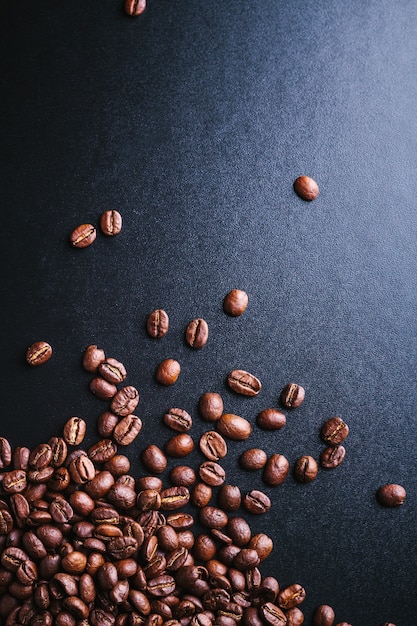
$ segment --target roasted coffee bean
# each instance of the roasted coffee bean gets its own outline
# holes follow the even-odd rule
[[[217,422],[217,428],[221,435],[232,440],[241,441],[247,440],[252,431],[252,427],[249,421],[237,415],[227,413],[222,415],[220,419]]]
[[[0,469],[3,469],[11,465],[12,459],[12,449],[10,444],[8,440],[4,437],[0,437]],[[14,470],[15,469],[27,469],[23,467],[22,468],[15,466]]]
[[[124,417],[128,415],[131,415],[136,408],[139,402],[140,397],[138,392],[136,388],[132,386],[125,386],[119,390],[113,398],[111,405],[111,411],[120,417]]]
[[[207,461],[200,464],[199,469],[199,475],[202,480],[208,485],[213,487],[222,485],[224,483],[226,475],[224,468],[217,463],[213,461]]]
[[[228,517],[226,513],[220,509],[216,507],[211,506],[207,506],[200,509],[199,516],[199,520],[201,524],[205,527],[212,529],[222,529],[226,527],[228,522]]]
[[[90,372],[94,372],[98,371],[99,366],[105,359],[105,353],[103,349],[97,347],[97,345],[89,345],[85,351],[83,357],[83,365],[84,369]]]
[[[161,506],[161,495],[159,491],[152,489],[145,489],[138,493],[136,502],[137,506],[140,511],[154,510],[158,510]]]
[[[140,546],[140,544],[136,538],[128,536],[123,536],[121,537],[117,537],[113,539],[108,543],[107,550],[108,554],[114,559],[118,560],[127,559],[133,557],[137,552]]]
[[[196,482],[196,473],[193,468],[185,465],[179,465],[171,469],[169,476],[171,481],[173,485],[190,487],[192,485]]]
[[[305,396],[305,389],[301,386],[295,383],[288,383],[281,393],[281,401],[284,407],[291,409],[297,408],[301,405],[304,400]]]
[[[87,556],[83,553],[79,551],[75,550],[70,552],[63,557],[61,561],[62,567],[65,572],[73,575],[77,575],[82,573],[85,569],[87,562]]]
[[[272,626],[282,626],[287,623],[287,619],[283,611],[277,606],[271,602],[267,602],[260,607],[260,612],[263,618],[264,622]]]
[[[243,469],[251,471],[256,470],[262,469],[265,465],[267,461],[267,456],[265,452],[261,449],[257,448],[252,448],[247,450],[246,450],[240,455],[239,460],[240,464]]]
[[[104,411],[99,417],[97,421],[97,430],[100,436],[106,439],[110,438],[112,435],[115,427],[119,421],[119,417],[108,411]]]
[[[321,437],[328,445],[335,446],[340,444],[344,441],[347,436],[349,432],[349,428],[347,424],[339,417],[334,417],[326,421],[321,430]]]
[[[181,458],[186,456],[191,453],[194,447],[194,442],[190,435],[186,433],[181,433],[171,438],[165,443],[164,448],[165,452],[171,457],[176,458]]]
[[[225,297],[223,301],[223,309],[226,314],[235,317],[242,315],[246,309],[248,304],[248,296],[246,292],[242,290],[238,289],[232,289]]]
[[[52,500],[49,508],[52,518],[56,523],[65,523],[71,520],[73,516],[73,510],[69,502],[65,498],[61,497],[57,497]]]
[[[89,388],[92,393],[98,398],[102,400],[108,400],[113,399],[117,392],[117,388],[115,384],[109,382],[101,376],[97,376],[90,380]]]
[[[248,547],[256,550],[261,561],[265,560],[273,550],[273,542],[271,538],[267,535],[263,533],[258,533],[251,538],[248,544]]]
[[[155,377],[157,382],[165,386],[169,386],[175,383],[179,376],[181,371],[181,367],[178,361],[172,358],[168,358],[161,362],[158,366],[155,373]]]
[[[136,493],[134,489],[126,485],[118,483],[115,483],[109,491],[107,495],[109,502],[125,511],[130,509],[135,506],[136,500]]]
[[[141,461],[149,471],[156,473],[162,473],[166,469],[167,463],[167,457],[159,447],[153,444],[151,444],[144,449],[141,454]]]
[[[377,493],[377,497],[378,501],[382,506],[391,508],[401,506],[404,502],[406,498],[406,491],[404,487],[398,484],[390,483],[379,487]]]
[[[141,15],[145,11],[146,7],[146,0],[125,0],[124,4],[124,8],[127,15],[134,17]]]
[[[286,418],[285,414],[278,410],[273,408],[269,408],[261,411],[257,416],[256,422],[259,427],[264,430],[269,430],[273,431],[282,429],[286,424]]]
[[[86,422],[82,419],[78,417],[73,417],[68,420],[64,426],[63,433],[63,437],[66,444],[74,446],[81,444],[85,436],[86,432]]]
[[[8,534],[12,529],[14,524],[13,523],[13,519],[9,511],[0,509],[0,535],[4,536]]]
[[[201,451],[209,460],[213,461],[217,461],[223,458],[227,455],[227,445],[225,440],[218,432],[214,431],[206,431],[201,437],[199,442],[199,446]]]
[[[264,626],[265,622],[263,620],[259,615],[257,608],[250,606],[243,609],[243,615],[242,622],[244,626]]]
[[[176,588],[176,584],[174,578],[167,574],[163,574],[148,581],[148,590],[151,595],[155,597],[165,597],[174,592]]]
[[[19,493],[25,490],[27,485],[27,475],[25,471],[21,470],[11,470],[10,472],[6,472],[3,476],[2,485],[3,490],[9,494],[14,494]]]
[[[32,468],[28,470],[27,475],[28,480],[32,483],[38,484],[41,483],[48,483],[52,477],[54,473],[54,469],[51,465],[47,465],[47,466],[41,469],[36,469]]]
[[[169,318],[167,313],[162,309],[157,309],[152,311],[147,320],[147,330],[149,335],[154,338],[161,338],[167,334],[169,327]]]
[[[58,468],[63,464],[67,457],[67,445],[65,441],[62,437],[52,437],[48,443],[51,449],[52,455],[50,463],[53,467]]]
[[[306,201],[311,201],[317,198],[319,194],[319,188],[315,180],[307,176],[303,175],[296,178],[293,184],[294,190],[298,196],[302,199]]]
[[[234,544],[240,547],[243,547],[250,542],[252,534],[251,530],[249,525],[245,519],[241,517],[233,517],[229,519],[226,531],[232,540]]]
[[[110,472],[114,477],[118,477],[129,473],[131,467],[130,460],[125,455],[121,454],[116,454],[103,464],[103,469]]]
[[[16,573],[21,564],[28,561],[28,555],[20,548],[11,546],[6,548],[1,554],[0,560],[2,565],[6,570],[11,571]]]
[[[268,485],[275,486],[282,484],[285,480],[288,474],[289,470],[289,463],[285,456],[277,453],[270,456],[266,462],[262,476],[263,479]]]
[[[211,486],[203,482],[198,482],[194,487],[191,493],[191,501],[194,506],[201,508],[208,505],[211,499],[212,495],[212,490]]]
[[[87,516],[94,510],[95,506],[94,500],[90,496],[84,492],[80,490],[81,491],[76,491],[69,496],[69,501],[75,512],[79,515],[83,516]]]
[[[251,570],[259,565],[260,561],[259,555],[255,550],[248,548],[242,548],[234,558],[233,561],[233,567],[241,571]]]
[[[92,461],[88,457],[86,454],[84,454],[72,460],[68,468],[72,479],[76,484],[82,484],[87,482],[93,479],[95,475],[95,468]]]
[[[89,458],[95,463],[99,464],[104,463],[112,458],[116,454],[117,448],[113,441],[109,439],[102,439],[94,444],[89,448],[87,453]]]
[[[207,421],[213,422],[218,420],[222,416],[224,407],[223,402],[221,395],[215,392],[206,392],[200,397],[198,405],[198,409],[201,417]]]
[[[189,323],[186,329],[185,334],[185,339],[187,344],[191,347],[195,349],[200,349],[205,346],[208,340],[209,331],[207,323],[204,319],[200,318],[196,318]]]
[[[29,365],[34,366],[38,366],[43,364],[48,361],[51,357],[53,352],[52,348],[50,344],[44,341],[38,341],[33,344],[27,349],[26,354],[26,360]]]
[[[316,461],[312,456],[308,455],[304,455],[296,460],[294,467],[294,475],[297,480],[302,483],[309,483],[313,481],[316,477],[318,472],[318,465]]]
[[[79,620],[86,619],[89,614],[89,609],[87,605],[81,599],[74,595],[64,599],[63,603],[63,607],[69,612],[73,615]]]
[[[96,237],[96,228],[91,224],[86,223],[80,225],[73,230],[70,236],[70,241],[73,247],[80,248],[85,248],[91,245],[95,241]]]
[[[163,418],[165,425],[166,425],[176,431],[181,432],[186,432],[190,430],[192,426],[192,418],[186,410],[179,408],[171,408],[165,413]]]
[[[333,626],[335,617],[335,613],[332,607],[328,605],[323,604],[318,606],[314,611],[312,620],[313,626]]]
[[[320,457],[320,465],[326,469],[330,469],[338,467],[343,461],[345,457],[346,451],[343,445],[337,445],[326,448],[321,454]]]
[[[2,465],[2,448],[5,441],[9,446],[10,450],[9,452],[11,456],[11,461],[14,469],[18,469],[27,470],[29,462],[30,453],[30,449],[24,446],[23,447],[19,446],[14,449],[12,453],[10,445],[4,438],[0,437],[0,470]]]
[[[141,431],[142,427],[142,422],[140,418],[136,416],[131,414],[124,417],[119,422],[114,429],[113,433],[113,437],[117,444],[124,446],[130,445],[136,438]]]
[[[209,534],[203,533],[195,537],[195,542],[193,548],[193,553],[196,559],[204,562],[209,560],[213,558],[216,554],[217,549],[216,542]]]
[[[244,370],[237,369],[230,372],[227,377],[227,383],[230,389],[231,389],[237,393],[246,396],[254,396],[258,395],[262,387],[260,380],[252,374]]]
[[[245,494],[243,501],[243,505],[247,511],[253,514],[261,514],[265,513],[269,510],[271,506],[271,502],[268,496],[264,492],[257,490],[252,490]]]
[[[223,484],[220,488],[218,492],[218,503],[221,508],[226,511],[235,511],[240,508],[242,499],[240,490],[238,486],[227,484]]]
[[[293,608],[286,611],[285,613],[287,620],[287,626],[300,626],[305,623],[304,622],[304,615],[302,611],[297,607],[293,607]]]
[[[102,589],[106,590],[110,590],[114,587],[118,580],[118,573],[116,568],[114,564],[110,562],[105,562],[98,570],[96,576],[98,582]]]
[[[115,236],[121,232],[122,226],[122,217],[120,213],[116,210],[107,210],[101,215],[100,222],[100,228],[104,235],[109,236]]]
[[[303,602],[305,598],[306,594],[305,589],[299,584],[293,584],[280,591],[277,598],[277,602],[280,607],[286,610],[297,606]]]
[[[125,367],[122,363],[117,360],[113,358],[107,358],[101,362],[98,368],[98,372],[104,379],[110,383],[115,384],[119,384],[125,380],[127,375]]]
[[[84,488],[87,494],[96,500],[104,497],[114,485],[115,481],[113,475],[109,472],[105,470],[96,473],[96,475],[89,481],[85,484]]]
[[[175,486],[162,490],[160,495],[161,499],[161,510],[175,510],[184,506],[189,502],[190,496],[189,491],[187,487],[179,486]]]

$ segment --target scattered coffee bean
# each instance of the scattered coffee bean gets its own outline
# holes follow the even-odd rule
[[[85,248],[91,245],[95,241],[96,237],[96,228],[91,224],[85,224],[81,225],[74,229],[70,236],[70,241],[73,247],[80,248]]]
[[[339,417],[333,417],[326,421],[321,430],[321,437],[328,445],[335,446],[340,444],[344,441],[347,436],[349,432],[349,428],[347,424]]]
[[[256,420],[257,424],[261,429],[273,431],[282,429],[286,424],[286,418],[285,414],[278,410],[273,408],[269,408],[261,411],[257,416]]]
[[[89,388],[92,393],[98,398],[102,400],[108,400],[114,397],[117,392],[117,388],[115,384],[109,382],[100,376],[97,376],[90,380]]]
[[[122,216],[118,211],[114,210],[106,210],[102,215],[100,219],[100,227],[104,235],[109,236],[115,236],[121,232],[122,228]]]
[[[140,397],[138,392],[136,388],[132,386],[125,386],[118,391],[114,396],[111,403],[111,411],[118,416],[123,417],[133,413],[137,406],[139,402]]]
[[[208,340],[208,336],[209,332],[207,323],[204,319],[200,318],[196,318],[189,323],[186,329],[185,333],[185,337],[187,344],[191,347],[195,349],[200,349],[205,346]]]
[[[243,370],[232,370],[227,377],[227,381],[229,388],[239,394],[252,397],[258,395],[262,387],[261,382],[252,374]]]
[[[108,411],[106,411],[100,415],[97,421],[97,430],[100,436],[104,438],[108,438],[112,436],[115,426],[118,424],[119,420],[118,416]]]
[[[293,584],[280,591],[277,598],[277,602],[280,607],[286,610],[297,606],[303,602],[306,596],[305,589],[299,584]]]
[[[319,188],[315,180],[307,176],[304,175],[297,178],[294,182],[293,186],[295,191],[298,196],[304,200],[309,201],[316,199],[319,194]]]
[[[225,297],[223,303],[223,309],[226,314],[235,317],[242,315],[246,309],[248,304],[248,296],[246,292],[242,290],[236,289],[232,289]]]
[[[63,433],[63,437],[66,444],[73,446],[77,446],[81,444],[84,439],[86,432],[87,425],[85,421],[81,418],[77,417],[73,417],[68,420],[64,426]]]
[[[211,506],[207,506],[200,509],[199,518],[200,523],[205,527],[212,529],[221,529],[226,527],[228,522],[228,517],[226,513],[220,509],[216,507]]]
[[[192,426],[192,418],[186,410],[179,408],[171,408],[165,413],[163,418],[166,425],[172,429],[179,432],[185,432],[190,430]]]
[[[113,437],[116,443],[120,445],[125,446],[129,445],[136,439],[137,435],[141,432],[142,426],[142,422],[140,418],[132,414],[130,414],[122,418],[119,422],[115,427],[113,431]]]
[[[304,400],[305,396],[305,391],[303,387],[295,383],[289,383],[284,389],[281,394],[281,401],[283,406],[289,409],[293,409],[300,406]]]
[[[154,338],[161,338],[167,334],[169,327],[169,318],[167,313],[162,309],[156,309],[152,311],[147,320],[147,330],[149,335]]]
[[[166,456],[158,446],[151,444],[145,448],[142,452],[141,457],[141,461],[149,471],[156,473],[162,473],[166,468],[167,464],[167,460]]]
[[[193,468],[185,465],[179,465],[171,469],[169,476],[172,483],[177,486],[185,486],[189,487],[195,483],[197,479],[196,473]]]
[[[221,486],[218,492],[218,503],[221,508],[226,511],[235,511],[240,508],[242,499],[240,490],[238,486],[229,484],[225,484]]]
[[[176,458],[181,458],[186,456],[191,453],[194,447],[194,442],[190,435],[186,433],[181,433],[171,438],[165,443],[164,448],[165,452],[171,457]]]
[[[180,374],[181,368],[179,362],[173,359],[167,359],[162,361],[157,368],[155,375],[157,382],[165,386],[173,385],[177,380]]]
[[[304,455],[296,460],[294,467],[294,475],[297,480],[302,483],[309,483],[313,481],[316,477],[318,472],[318,465],[316,461],[313,457],[308,455]]]
[[[287,623],[287,619],[283,611],[277,606],[271,602],[267,602],[260,606],[260,612],[265,623],[274,626],[283,626]]]
[[[248,512],[254,514],[263,514],[267,512],[271,507],[271,502],[268,496],[264,492],[257,490],[251,490],[250,492],[246,493],[243,499],[243,505]]]
[[[263,480],[270,486],[276,486],[282,484],[285,480],[289,472],[289,463],[285,456],[277,453],[270,456],[267,461],[262,475]]]
[[[113,358],[107,358],[100,363],[98,369],[101,376],[107,381],[114,384],[119,384],[125,380],[127,375],[126,370],[123,364]]]
[[[50,344],[44,341],[36,342],[29,347],[26,352],[26,360],[29,365],[34,366],[38,366],[43,364],[51,358],[52,354],[52,348]]]
[[[199,475],[202,480],[207,484],[213,487],[223,485],[226,476],[224,468],[214,461],[206,461],[201,463],[199,467]]]
[[[262,469],[265,465],[267,461],[267,456],[265,452],[261,449],[257,448],[252,448],[247,450],[246,450],[240,455],[239,460],[240,464],[243,469],[251,471],[256,470]]]
[[[191,494],[191,503],[200,508],[204,507],[208,505],[212,497],[212,487],[205,482],[198,482],[193,488]]]
[[[324,468],[328,469],[332,469],[337,467],[343,462],[346,453],[346,449],[341,445],[337,445],[335,446],[331,446],[327,448],[321,453],[320,458],[320,465]]]
[[[146,7],[146,0],[125,0],[124,7],[126,14],[130,16],[135,17],[141,15],[145,11]]]
[[[237,415],[227,413],[222,415],[220,419],[217,422],[217,428],[221,435],[232,440],[241,441],[247,440],[253,430],[249,421]]]
[[[333,626],[335,617],[335,613],[332,607],[328,605],[323,604],[318,606],[315,610],[313,614],[313,626]]]
[[[404,487],[398,484],[390,483],[380,487],[377,492],[377,497],[378,501],[382,506],[392,508],[401,506],[404,502],[406,498],[406,491]]]
[[[220,418],[223,413],[223,401],[221,395],[217,393],[213,392],[206,392],[200,397],[198,405],[199,412],[202,418],[208,421],[216,421]]]
[[[223,458],[227,455],[227,445],[224,439],[218,432],[214,431],[207,431],[201,436],[199,444],[201,452],[211,461],[217,461]]]
[[[90,372],[97,372],[100,365],[105,359],[105,354],[104,350],[97,347],[97,345],[91,345],[87,347],[83,356],[83,365],[84,369]]]

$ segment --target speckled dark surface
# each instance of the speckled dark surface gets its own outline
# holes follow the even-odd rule
[[[262,485],[260,473],[247,475],[238,468],[237,457],[249,444],[285,454],[291,463],[304,452],[317,457],[323,448],[318,433],[324,420],[340,414],[350,426],[345,463],[335,471],[321,471],[312,485],[297,485],[291,475],[281,487],[265,489],[274,501],[270,514],[251,520],[254,531],[265,531],[274,538],[275,549],[262,571],[276,575],[282,586],[299,581],[308,591],[303,607],[308,625],[314,607],[325,602],[335,607],[336,619],[356,626],[415,625],[417,612],[416,499],[417,486],[415,440],[416,402],[417,218],[415,184],[417,160],[417,4],[411,0],[329,1],[150,0],[144,16],[129,20],[117,0],[5,0],[0,4],[1,308],[2,320],[1,433],[15,445],[33,445],[59,433],[68,416],[79,415],[89,422],[87,442],[95,440],[95,420],[107,405],[91,396],[80,362],[84,347],[95,342],[127,365],[129,383],[139,388],[144,429],[129,453],[139,473],[138,452],[147,442],[163,443],[169,434],[161,419],[166,408],[179,405],[193,414],[195,437],[208,428],[198,417],[196,406],[201,392],[221,391],[227,409],[253,421],[261,408],[277,405],[281,388],[292,379],[307,388],[303,406],[287,415],[287,424],[281,432],[266,435],[255,426],[249,442],[232,444],[225,464],[229,480],[243,487]],[[117,208],[125,219],[122,234],[111,240],[100,234],[90,249],[73,250],[68,243],[70,231],[82,222],[98,223],[102,211]],[[250,370],[264,382],[257,398],[238,398],[225,388],[225,376],[235,367]],[[184,330],[190,318],[205,317],[211,330],[208,345],[196,352],[184,345]],[[375,500],[376,489],[386,482],[402,483],[409,494],[401,509],[385,510]],[[167,356],[179,359],[183,371],[175,386],[161,389],[152,378],[156,365]],[[243,317],[231,319],[222,312],[222,298],[234,286],[248,291],[250,303]],[[168,335],[159,342],[147,338],[145,324],[149,311],[164,307],[172,320]],[[41,368],[29,368],[23,359],[27,346],[42,338],[54,347],[53,358]],[[322,192],[314,202],[305,203],[294,194],[291,183],[302,173],[316,178]]]

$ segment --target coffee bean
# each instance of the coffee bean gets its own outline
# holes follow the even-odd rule
[[[85,485],[85,490],[87,494],[96,500],[98,500],[106,495],[113,486],[115,482],[114,478],[110,472],[104,470],[96,473],[96,475],[89,481]]]
[[[240,507],[242,498],[240,490],[238,486],[229,484],[225,484],[220,487],[218,494],[218,503],[221,508],[226,511],[236,511]]]
[[[286,418],[285,414],[276,409],[270,408],[261,411],[257,416],[256,422],[259,427],[264,430],[268,430],[273,431],[282,429],[286,424]]]
[[[382,486],[377,490],[377,497],[378,501],[382,506],[392,508],[401,506],[404,502],[406,498],[406,491],[403,486],[394,483],[390,483]]]
[[[270,537],[263,533],[258,533],[251,538],[249,542],[247,547],[254,549],[258,554],[261,561],[265,560],[273,550],[273,542]],[[278,588],[277,591],[278,594]]]
[[[145,11],[146,7],[146,0],[125,0],[124,7],[126,14],[130,16],[135,17],[141,15]]]
[[[129,445],[136,439],[137,435],[141,432],[142,426],[142,422],[140,418],[132,414],[124,416],[113,430],[113,437],[116,443],[120,445],[125,446]]]
[[[89,386],[90,391],[100,399],[103,400],[109,400],[115,396],[117,392],[117,388],[115,384],[108,382],[104,377],[98,376],[91,379]]]
[[[113,358],[108,358],[103,361],[99,364],[98,370],[101,376],[106,380],[111,383],[115,384],[119,384],[125,380],[127,375],[125,367],[122,363]]]
[[[96,237],[96,228],[91,224],[86,223],[80,225],[74,229],[70,236],[70,241],[73,247],[80,248],[85,248],[91,245],[95,241]]]
[[[242,290],[238,289],[232,289],[225,297],[223,301],[223,309],[225,313],[231,316],[236,317],[242,315],[246,309],[248,304],[248,296],[246,292]]]
[[[52,437],[48,443],[51,449],[52,454],[50,463],[53,467],[58,468],[62,465],[66,459],[68,451],[66,441],[61,437]]]
[[[254,514],[263,514],[267,512],[271,507],[271,502],[268,496],[264,492],[257,490],[251,490],[250,492],[246,493],[243,499],[243,505],[248,512]]]
[[[121,417],[124,417],[133,413],[137,406],[139,402],[140,397],[138,392],[136,388],[132,386],[125,386],[120,389],[115,395],[112,400],[111,405],[111,412]]]
[[[189,323],[186,329],[185,334],[185,339],[187,344],[191,347],[195,349],[200,349],[205,346],[208,340],[208,336],[209,332],[207,323],[204,319],[200,318],[196,318]]]
[[[333,417],[326,421],[321,430],[321,436],[323,440],[329,445],[334,446],[338,445],[343,442],[349,433],[349,428],[347,424],[339,417]]]
[[[297,408],[301,405],[304,400],[305,396],[305,389],[301,386],[295,383],[289,383],[283,390],[281,394],[281,401],[284,407],[289,409],[293,409]]]
[[[174,486],[161,491],[161,508],[164,510],[175,510],[184,506],[189,502],[190,496],[189,491],[187,487],[179,486]]]
[[[316,477],[318,472],[318,465],[316,461],[312,456],[308,455],[304,455],[296,460],[294,467],[294,475],[297,480],[302,483],[309,483],[313,481]]]
[[[328,605],[323,604],[318,606],[315,610],[313,614],[313,626],[333,626],[335,617],[335,613],[332,607]]]
[[[149,471],[156,473],[162,473],[165,469],[167,465],[167,460],[166,456],[158,446],[151,444],[144,449],[141,454],[141,461]]]
[[[227,455],[227,445],[224,439],[218,432],[214,431],[206,431],[201,437],[199,442],[199,446],[201,451],[209,460],[213,461],[217,461],[223,458]]]
[[[208,505],[212,497],[212,487],[208,484],[204,482],[198,482],[194,487],[191,493],[191,501],[194,506],[201,508]]]
[[[52,348],[50,344],[44,341],[36,342],[29,347],[26,352],[26,360],[29,365],[34,366],[38,366],[43,364],[51,358],[52,354]]]
[[[97,442],[90,447],[87,453],[89,457],[93,462],[98,463],[104,463],[114,457],[116,453],[117,449],[116,445],[109,439],[104,439]]]
[[[297,607],[293,607],[293,608],[286,611],[285,613],[287,620],[287,626],[300,626],[305,623],[304,622],[304,615],[302,611]]]
[[[207,461],[200,464],[199,469],[199,475],[202,480],[207,484],[211,486],[219,486],[224,483],[226,474],[224,469],[217,463],[213,461]]]
[[[167,334],[169,327],[169,318],[167,313],[162,309],[157,309],[152,311],[147,320],[147,330],[149,335],[154,338],[161,338]]]
[[[163,418],[166,425],[176,431],[181,432],[185,432],[190,430],[192,426],[192,417],[184,409],[178,408],[171,408],[165,413]]]
[[[50,512],[53,520],[58,523],[64,523],[69,522],[72,518],[74,513],[72,508],[69,502],[65,498],[61,497],[55,497],[52,501],[50,505]]]
[[[181,367],[178,361],[171,359],[166,359],[161,362],[157,368],[155,375],[157,382],[165,386],[169,386],[175,383],[180,375]]]
[[[263,473],[262,478],[268,485],[275,486],[282,484],[285,480],[288,474],[289,470],[289,463],[285,456],[277,453],[270,456],[267,461]]]
[[[315,180],[307,176],[303,175],[300,176],[294,181],[293,186],[294,190],[298,196],[302,199],[306,201],[311,201],[317,198],[319,194],[319,188]]]
[[[186,456],[191,453],[194,447],[194,442],[190,435],[185,433],[181,433],[176,435],[170,439],[165,443],[164,447],[165,453],[174,458],[181,458]]]
[[[305,589],[299,584],[293,584],[280,591],[277,598],[277,602],[280,607],[286,610],[297,606],[303,602],[305,598],[306,594]]]
[[[63,433],[63,438],[66,444],[73,446],[77,446],[82,443],[86,433],[86,422],[81,418],[77,417],[73,417],[68,420],[64,426]]]
[[[240,456],[239,461],[243,469],[250,471],[262,469],[265,465],[267,461],[267,456],[265,452],[261,449],[257,448],[246,449]]]
[[[247,440],[253,430],[249,421],[237,415],[227,413],[222,415],[220,419],[217,422],[217,428],[221,435],[232,440],[241,441]]]
[[[1,484],[4,491],[9,494],[14,494],[19,493],[25,490],[27,486],[27,473],[23,470],[12,470],[3,474],[3,479]]]
[[[196,473],[193,468],[185,465],[179,465],[171,469],[169,476],[172,483],[177,486],[186,486],[188,487],[192,485],[196,482]]]
[[[287,623],[287,619],[283,611],[277,606],[271,602],[267,602],[260,607],[260,612],[265,623],[274,626],[282,626]]]
[[[337,445],[335,447],[331,446],[327,448],[321,453],[320,458],[320,463],[323,468],[330,469],[338,467],[343,461],[345,457],[346,451],[343,445]]]
[[[68,468],[72,479],[76,484],[82,484],[87,482],[93,479],[95,475],[95,468],[92,462],[85,453],[84,454],[73,459],[70,463]]]
[[[91,345],[87,347],[83,356],[83,366],[85,370],[90,372],[94,372],[98,371],[99,365],[106,359],[104,350],[97,347],[97,345]]]
[[[252,397],[258,395],[262,387],[260,380],[250,373],[244,370],[233,370],[228,374],[227,383],[230,389],[239,394]]]
[[[3,469],[11,465],[12,459],[12,449],[9,441],[5,437],[0,437],[0,469]],[[24,467],[18,467],[15,464],[15,469],[27,469]],[[29,453],[30,455],[30,450]]]
[[[199,516],[199,520],[202,525],[209,528],[214,529],[221,529],[226,527],[228,522],[228,518],[226,513],[220,509],[216,507],[211,506],[207,506],[200,509]]]
[[[220,418],[223,413],[223,401],[221,395],[217,393],[213,392],[206,392],[200,397],[198,405],[198,409],[201,417],[207,421],[216,421]]]
[[[116,210],[107,210],[101,215],[100,222],[100,227],[104,235],[109,236],[115,236],[121,232],[122,226],[122,217],[120,213]]]

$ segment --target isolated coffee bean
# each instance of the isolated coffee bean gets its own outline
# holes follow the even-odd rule
[[[82,418],[76,417],[72,417],[65,423],[63,431],[63,438],[67,445],[75,446],[81,444],[85,436],[87,424]]]
[[[223,400],[220,394],[213,392],[206,392],[200,397],[198,405],[198,409],[201,417],[207,421],[216,421],[220,418],[223,413]]]
[[[186,329],[185,334],[185,339],[187,344],[191,347],[195,349],[199,349],[203,348],[207,344],[209,332],[207,323],[204,319],[200,318],[196,318],[189,323]]]
[[[406,498],[406,490],[399,484],[390,483],[380,487],[377,492],[377,497],[378,501],[382,506],[391,508],[401,506],[404,502]]]
[[[105,353],[103,349],[97,347],[97,345],[89,345],[85,351],[83,357],[83,366],[85,370],[90,372],[94,372],[98,371],[99,366],[105,359]]]
[[[237,415],[227,413],[222,415],[216,424],[217,428],[221,435],[232,440],[241,441],[247,440],[252,431],[252,427],[249,421]]]
[[[173,359],[166,359],[158,365],[155,373],[155,377],[157,382],[165,386],[169,386],[175,383],[180,375],[181,369],[179,362]]]
[[[283,390],[281,394],[281,402],[285,408],[292,409],[297,408],[301,405],[304,400],[305,396],[305,389],[301,386],[295,383],[289,383]]]
[[[246,493],[243,499],[243,505],[247,511],[253,514],[263,514],[267,512],[271,507],[271,502],[268,496],[264,492],[257,490],[252,490]]]
[[[325,422],[321,429],[321,436],[323,440],[329,445],[334,446],[338,445],[345,440],[349,433],[349,426],[338,416],[331,418]]]
[[[303,175],[300,176],[294,181],[293,186],[294,190],[298,196],[302,199],[306,201],[311,201],[317,198],[319,194],[319,188],[315,180],[307,176]]]
[[[262,387],[260,380],[252,374],[244,370],[237,370],[239,369],[230,371],[227,377],[227,383],[230,389],[241,395],[250,396],[254,396],[258,395]]]
[[[118,211],[114,210],[107,210],[101,215],[100,222],[100,227],[104,235],[109,236],[115,236],[121,232],[122,228],[122,216]]]
[[[227,484],[223,484],[220,488],[217,495],[218,499],[218,503],[221,508],[226,511],[235,511],[240,508],[242,499],[241,492],[238,486],[234,485]]]
[[[181,433],[171,438],[165,443],[164,448],[165,452],[171,457],[176,458],[181,458],[186,456],[191,453],[194,447],[194,442],[190,435],[186,433]]]
[[[286,425],[286,418],[285,414],[278,410],[273,408],[269,408],[261,411],[257,416],[256,421],[258,426],[264,430],[270,430],[272,431],[279,430]]]
[[[101,362],[98,368],[99,374],[106,380],[111,383],[115,384],[119,384],[125,380],[127,375],[125,367],[122,363],[117,360],[113,358],[108,358]]]
[[[285,456],[277,453],[270,456],[267,461],[262,475],[264,482],[271,486],[276,486],[282,484],[285,480],[289,472],[289,463]]]
[[[267,456],[265,452],[261,449],[257,448],[252,448],[247,450],[246,450],[241,454],[239,458],[239,462],[243,469],[251,471],[256,470],[262,469],[265,465],[267,461]]]
[[[320,458],[320,464],[323,468],[330,469],[338,467],[343,461],[345,457],[346,451],[343,445],[337,445],[335,447],[331,446],[327,448],[321,453]]]
[[[117,392],[117,388],[115,384],[109,382],[101,376],[97,376],[92,379],[89,384],[89,388],[91,392],[101,400],[109,400],[115,396]]]
[[[317,607],[314,611],[312,620],[313,626],[333,626],[335,617],[335,613],[332,607],[328,605],[322,604]]]
[[[186,410],[179,408],[171,408],[165,413],[163,418],[166,425],[176,431],[181,432],[185,432],[190,430],[192,426],[192,418]]]
[[[156,473],[162,473],[166,469],[167,463],[167,457],[159,447],[153,444],[151,444],[144,449],[141,454],[141,461],[149,471]]]
[[[312,456],[308,455],[304,455],[296,460],[294,467],[294,475],[297,480],[302,483],[309,483],[313,481],[316,477],[318,472],[318,465],[316,461]]]
[[[242,290],[238,289],[232,289],[225,297],[223,301],[223,309],[226,314],[235,317],[242,315],[246,309],[248,304],[248,296],[246,292]]]
[[[80,248],[85,248],[91,245],[95,241],[96,237],[96,228],[91,224],[86,223],[80,225],[74,229],[70,236],[70,241],[73,247]]]
[[[277,604],[282,608],[286,610],[297,606],[303,602],[306,596],[305,589],[299,584],[292,584],[279,592],[277,599]]]
[[[201,451],[207,459],[213,461],[217,461],[223,458],[227,455],[227,445],[224,439],[218,432],[214,431],[206,431],[201,437],[199,442],[199,446]]]
[[[169,317],[167,313],[162,309],[156,309],[148,316],[147,323],[147,331],[150,336],[154,338],[161,338],[167,334],[169,327]]]
[[[125,446],[130,445],[136,438],[141,431],[142,427],[142,422],[140,418],[134,415],[130,414],[123,417],[115,427],[113,431],[113,437],[115,442],[120,445]]]
[[[26,360],[29,365],[34,366],[38,366],[43,364],[51,358],[52,354],[52,348],[50,344],[44,341],[36,342],[29,347],[26,352]]]
[[[135,387],[131,386],[125,386],[120,389],[115,395],[112,400],[111,405],[111,412],[121,417],[123,417],[132,414],[136,408],[139,402],[140,397],[138,391]]]
[[[141,15],[145,11],[146,7],[146,0],[125,0],[124,7],[126,14],[130,16],[135,17]]]

